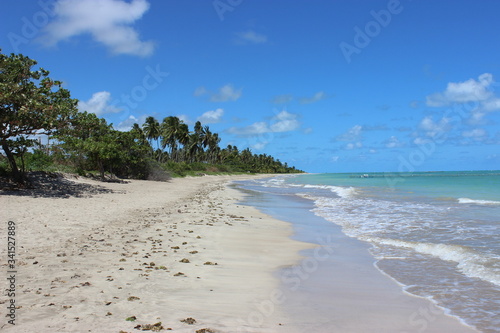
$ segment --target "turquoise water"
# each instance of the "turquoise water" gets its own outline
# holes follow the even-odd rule
[[[415,195],[428,196],[434,198],[452,198],[456,199],[465,198],[476,200],[497,201],[500,205],[500,171],[471,171],[463,172],[431,172],[409,173],[374,173],[366,174],[362,173],[340,174],[322,174],[300,175],[290,180],[291,184],[295,183],[299,184],[304,183],[318,185],[352,186],[366,188],[372,188],[396,191],[400,194],[405,192]]]
[[[314,203],[313,213],[339,226],[346,235],[369,243],[376,267],[398,281],[406,292],[431,299],[453,315],[484,332],[500,332],[500,171],[495,171],[470,172],[434,172],[387,174],[382,173],[360,174],[313,174],[293,176],[282,176],[248,182],[248,189],[309,199]]]

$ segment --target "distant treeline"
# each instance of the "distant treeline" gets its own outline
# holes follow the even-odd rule
[[[128,131],[118,131],[104,119],[87,112],[78,112],[77,106],[78,100],[71,98],[68,90],[62,88],[61,82],[52,80],[48,76],[49,72],[43,69],[31,70],[37,63],[25,56],[12,54],[8,57],[0,52],[0,143],[3,150],[0,161],[0,173],[10,173],[17,182],[23,182],[25,172],[29,170],[66,171],[84,174],[95,171],[103,178],[106,172],[123,178],[160,179],[167,177],[166,173],[181,175],[201,173],[239,172],[264,173],[290,173],[303,172],[266,154],[253,154],[248,147],[240,151],[237,146],[229,145],[225,148],[219,147],[220,137],[198,121],[191,130],[179,117],[167,116],[160,122],[153,117],[148,117],[143,125],[136,124]],[[42,144],[34,135],[46,134],[50,143]]]

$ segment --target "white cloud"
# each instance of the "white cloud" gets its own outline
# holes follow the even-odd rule
[[[387,140],[385,142],[385,146],[388,148],[398,148],[404,146],[404,142],[403,144],[396,136],[392,136]]]
[[[442,118],[439,122],[435,122],[430,116],[428,116],[423,119],[422,120],[419,125],[420,129],[424,131],[428,137],[434,137],[439,134],[441,134],[447,132],[451,130],[451,126],[450,119],[446,118]]]
[[[132,127],[134,123],[136,123],[141,124],[139,120],[139,119],[132,115],[130,115],[127,119],[119,123],[115,128],[116,130],[126,132],[124,131],[129,131]]]
[[[327,94],[325,92],[321,91],[320,91],[316,93],[311,97],[302,98],[298,101],[302,104],[307,104],[314,103],[327,98]]]
[[[222,117],[224,113],[223,109],[219,108],[213,111],[208,111],[204,113],[199,117],[198,116],[197,120],[204,124],[207,124],[216,123],[220,122]]]
[[[257,33],[253,30],[249,30],[244,32],[236,33],[237,38],[236,42],[238,43],[242,43],[247,44],[245,43],[259,44],[266,43],[268,40],[267,36]]]
[[[125,54],[141,56],[150,56],[154,50],[154,43],[150,41],[142,41],[137,31],[130,26],[142,17],[149,8],[149,3],[145,0],[133,0],[129,2],[118,0],[59,0],[54,6],[55,18],[44,29],[40,41],[48,46],[54,46],[61,41],[67,40],[72,37],[84,34],[90,34],[94,40],[105,45],[114,54]]]
[[[213,102],[220,102],[235,101],[239,99],[242,95],[242,89],[235,89],[232,84],[227,84],[222,87],[216,92],[210,91],[203,86],[196,88],[193,94],[196,97],[200,97],[204,95],[210,95],[209,99]]]
[[[462,136],[465,138],[470,138],[476,140],[481,140],[487,137],[487,133],[484,129],[480,128],[470,130],[462,132]]]
[[[116,113],[122,110],[113,105],[109,104],[111,98],[111,94],[106,91],[102,91],[93,94],[91,98],[87,101],[78,101],[78,108],[81,112],[85,111],[96,114],[98,116],[109,113]]]
[[[363,127],[360,125],[355,125],[346,132],[334,138],[333,141],[338,142],[348,142],[345,147],[345,149],[350,150],[363,147],[363,145],[361,141],[362,139],[362,133]]]
[[[462,82],[455,83],[453,82],[448,83],[446,90],[441,93],[437,93],[427,96],[427,105],[433,107],[447,106],[456,103],[479,102],[486,101],[491,98],[492,98],[493,94],[488,88],[494,82],[492,74],[488,73],[481,74],[477,80],[472,79]]]
[[[424,139],[420,137],[418,137],[413,140],[414,145],[415,144],[418,145],[422,145],[427,144],[431,142],[433,142],[429,139]]]
[[[242,89],[235,89],[232,85],[228,84],[219,89],[219,91],[211,96],[210,100],[213,102],[218,102],[235,101],[239,99],[241,97],[242,93]]]
[[[256,143],[250,146],[251,149],[257,150],[261,150],[265,148],[269,143],[270,142],[259,142],[257,143]]]
[[[346,132],[340,135],[335,138],[335,141],[357,141],[361,139],[361,136],[363,127],[360,125],[355,125]]]
[[[352,150],[358,148],[362,148],[363,146],[361,142],[357,142],[353,143],[349,143],[346,145],[346,149],[348,150]]]
[[[270,122],[256,122],[248,126],[240,128],[232,127],[228,129],[228,132],[240,136],[249,136],[258,135],[266,133],[279,133],[293,131],[300,127],[300,123],[296,114],[293,114],[286,111],[282,111],[272,118]]]
[[[297,115],[290,113],[286,111],[282,111],[274,117],[273,118],[273,122],[270,127],[271,131],[274,132],[286,132],[296,130],[300,125],[299,121],[297,119]]]
[[[486,111],[491,111],[500,110],[500,98],[492,98],[482,103],[483,109]]]
[[[184,123],[189,125],[192,124],[192,121],[190,120],[188,115],[180,114],[182,115],[177,115],[177,118]]]
[[[270,132],[269,125],[265,122],[257,122],[248,126],[240,128],[234,127],[229,128],[228,131],[229,133],[234,134],[240,136],[251,136]]]

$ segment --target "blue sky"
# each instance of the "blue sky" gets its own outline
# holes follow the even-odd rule
[[[3,53],[22,53],[36,60],[80,100],[80,108],[97,114],[123,130],[151,115],[160,120],[169,115],[178,116],[190,125],[200,120],[222,136],[221,145],[234,144],[241,149],[248,147],[255,153],[267,153],[309,172],[352,172],[499,169],[500,119],[500,20],[500,1],[362,0],[203,0],[32,0],[3,0],[0,4],[0,47]]]

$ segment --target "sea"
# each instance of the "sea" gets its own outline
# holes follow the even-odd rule
[[[500,332],[500,171],[461,171],[454,172],[376,173],[333,173],[278,176],[242,182],[238,185],[247,190],[269,195],[278,195],[289,200],[306,200],[312,203],[306,208],[319,217],[340,227],[344,234],[368,244],[375,265],[380,271],[396,281],[405,292],[417,296],[427,298],[460,320],[482,332]]]

